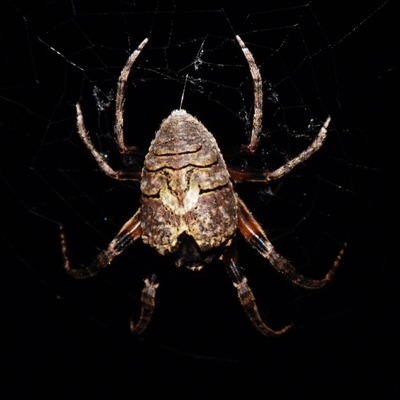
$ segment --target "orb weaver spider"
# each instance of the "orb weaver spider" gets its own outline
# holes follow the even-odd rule
[[[298,165],[306,160],[321,147],[326,137],[330,118],[328,117],[310,146],[296,157],[274,171],[248,171],[237,168],[227,167],[213,135],[194,117],[182,109],[172,111],[171,115],[163,120],[145,158],[143,169],[123,171],[113,169],[102,154],[95,149],[85,125],[79,102],[76,106],[78,133],[104,173],[117,180],[140,181],[141,203],[139,210],[127,221],[105,250],[101,251],[88,268],[71,268],[64,231],[61,226],[61,239],[65,270],[75,278],[86,278],[94,275],[111,263],[113,259],[140,238],[162,255],[176,254],[175,266],[185,266],[192,270],[199,270],[215,256],[221,259],[231,279],[246,314],[256,329],[265,336],[275,336],[286,332],[292,325],[286,326],[279,330],[273,330],[261,319],[254,296],[239,262],[234,239],[237,231],[256,250],[278,271],[293,283],[304,288],[320,289],[330,281],[340,262],[345,246],[340,251],[327,275],[319,280],[308,278],[298,273],[291,263],[277,252],[262,228],[233,188],[233,183],[248,182],[269,182],[283,177]],[[124,107],[128,76],[135,61],[148,41],[147,37],[130,56],[120,74],[117,90],[114,134],[122,156],[132,154],[137,148],[124,144]],[[260,72],[251,53],[239,36],[235,37],[247,61],[253,81],[254,95],[254,112],[250,143],[244,147],[246,152],[254,153],[258,145],[262,128],[263,92]],[[147,276],[141,296],[141,312],[137,324],[131,319],[130,328],[133,333],[140,334],[146,329],[152,317],[155,306],[156,290],[159,285],[158,276],[153,272]]]

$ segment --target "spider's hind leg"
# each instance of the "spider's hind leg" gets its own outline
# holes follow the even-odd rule
[[[142,291],[141,300],[141,311],[139,321],[135,324],[132,318],[130,321],[130,327],[131,333],[140,334],[144,332],[148,325],[151,321],[155,306],[156,290],[159,285],[156,273],[152,273],[150,276],[145,279],[145,286]]]
[[[235,244],[233,242],[226,250],[223,255],[223,262],[232,281],[237,290],[238,296],[246,314],[256,329],[265,336],[276,336],[285,333],[293,325],[288,325],[281,329],[276,331],[272,329],[263,322],[258,310],[254,295],[247,282],[247,279],[242,272],[238,262],[238,256]]]
[[[314,279],[308,278],[302,275],[295,269],[291,263],[277,252],[259,224],[252,215],[242,200],[236,195],[238,202],[238,228],[244,237],[261,255],[267,259],[274,268],[293,283],[307,289],[318,289],[326,285],[331,280],[339,265],[347,244],[345,243],[336,258],[331,268],[323,279]]]
[[[142,230],[140,222],[140,208],[134,215],[134,216],[127,221],[116,236],[111,242],[106,249],[99,253],[92,263],[88,266],[83,268],[71,268],[66,239],[64,233],[63,227],[60,225],[61,244],[64,261],[64,267],[68,273],[68,274],[77,279],[86,278],[96,275],[100,270],[106,268],[111,263],[114,258],[122,252],[136,240],[141,236]]]

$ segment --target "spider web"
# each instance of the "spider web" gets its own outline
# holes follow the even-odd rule
[[[231,162],[244,167],[273,170],[306,149],[329,114],[332,118],[328,139],[319,152],[280,181],[271,185],[239,184],[236,189],[266,231],[277,250],[306,275],[319,279],[328,269],[344,241],[349,242],[350,254],[345,260],[333,285],[317,293],[296,289],[282,278],[253,250],[239,239],[239,255],[264,317],[276,328],[295,320],[297,333],[293,346],[304,332],[339,331],[369,292],[373,276],[382,274],[383,261],[348,270],[355,238],[361,231],[378,169],[367,132],[364,112],[352,103],[369,78],[356,68],[362,64],[353,53],[362,37],[365,44],[390,13],[391,2],[383,1],[351,11],[348,4],[319,2],[270,2],[261,8],[249,2],[240,12],[215,5],[182,5],[177,2],[138,2],[108,1],[94,7],[69,0],[46,1],[28,5],[16,0],[9,2],[6,14],[14,23],[13,30],[6,34],[14,40],[5,45],[6,64],[2,87],[2,126],[8,133],[3,159],[16,155],[1,168],[6,204],[13,219],[4,224],[3,236],[13,269],[9,278],[18,281],[16,295],[8,292],[20,314],[17,325],[22,333],[27,319],[40,333],[48,319],[58,321],[45,331],[48,337],[54,329],[59,336],[69,322],[68,336],[80,335],[87,344],[94,336],[105,352],[104,335],[123,341],[116,354],[128,348],[144,356],[193,358],[228,363],[257,358],[259,353],[271,355],[272,345],[264,342],[241,313],[234,290],[219,261],[199,273],[178,270],[140,243],[119,257],[100,277],[85,281],[73,281],[63,272],[58,227],[64,224],[74,264],[86,264],[108,243],[139,206],[139,185],[112,181],[102,173],[76,133],[75,102],[80,101],[92,140],[114,168],[139,167],[160,122],[180,106],[198,118],[215,136],[224,155],[229,158],[241,144],[248,142],[251,130],[253,96],[252,81],[245,58],[234,39],[237,33],[244,40],[261,70],[264,86],[263,134],[258,153],[253,157],[233,157]],[[114,103],[117,80],[127,57],[146,36],[150,40],[132,69],[125,108],[125,141],[144,150],[135,158],[121,159],[113,139]],[[139,311],[138,299],[147,269],[156,266],[163,270],[156,313],[148,334],[139,340],[127,336],[127,319]],[[395,57],[389,56],[381,70],[389,71]]]

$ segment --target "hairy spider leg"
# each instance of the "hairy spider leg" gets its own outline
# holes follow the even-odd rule
[[[254,248],[264,257],[268,260],[273,267],[293,283],[304,288],[311,289],[318,289],[323,287],[331,280],[337,269],[344,253],[345,247],[347,246],[346,242],[336,257],[332,267],[328,272],[325,277],[319,280],[308,278],[298,273],[288,260],[287,260],[277,252],[259,224],[252,215],[242,200],[237,195],[238,207],[238,227],[241,233],[250,244]]]
[[[121,72],[118,83],[117,90],[116,100],[115,121],[114,131],[116,138],[117,143],[120,150],[122,154],[126,154],[137,150],[137,147],[133,146],[127,146],[124,141],[124,112],[125,96],[128,78],[132,67],[137,58],[147,43],[149,39],[145,38],[139,45],[137,49],[131,54]]]
[[[279,330],[274,330],[269,327],[263,322],[258,310],[255,298],[253,293],[247,282],[247,279],[241,270],[238,260],[236,245],[232,243],[225,249],[223,256],[223,262],[231,279],[233,284],[236,288],[241,305],[242,305],[247,316],[257,330],[266,336],[276,336],[284,333],[291,328],[293,324],[288,325]]]
[[[256,64],[255,60],[252,54],[240,37],[237,34],[236,38],[248,63],[250,71],[253,81],[254,99],[254,103],[253,120],[251,137],[250,142],[245,148],[252,153],[256,151],[259,141],[262,128],[263,106],[263,97],[262,80],[261,75],[259,69]]]
[[[110,264],[114,258],[122,252],[141,236],[142,231],[140,223],[140,208],[131,219],[126,222],[117,235],[111,242],[106,249],[99,253],[93,262],[88,266],[84,268],[71,268],[71,264],[68,255],[68,249],[63,227],[60,225],[61,235],[62,252],[64,260],[64,267],[68,274],[77,279],[87,278],[95,275]],[[145,286],[142,292],[141,299],[141,311],[139,321],[135,325],[132,318],[130,321],[130,328],[132,333],[139,334],[145,330],[151,320],[155,305],[156,290],[159,284],[158,284],[156,275],[154,273],[145,279]]]
[[[145,286],[142,291],[141,298],[141,311],[139,321],[135,324],[132,318],[130,320],[130,327],[131,333],[140,334],[144,332],[151,321],[153,314],[155,306],[156,292],[157,287],[158,289],[159,283],[156,275],[154,272],[145,279]]]
[[[88,149],[89,149],[101,169],[110,177],[119,180],[125,180],[140,181],[141,177],[141,171],[118,171],[110,167],[103,155],[96,150],[94,146],[89,137],[88,131],[87,131],[85,126],[81,108],[79,103],[76,104],[77,116],[77,123],[78,133]]]
[[[301,163],[305,161],[313,154],[320,149],[327,136],[327,129],[332,118],[328,117],[314,140],[309,147],[296,157],[290,160],[284,165],[273,171],[247,171],[234,167],[228,167],[231,178],[237,183],[244,182],[267,182],[281,178],[291,171],[294,168]]]
[[[140,219],[140,208],[124,225],[114,239],[110,243],[106,249],[99,253],[92,263],[88,266],[83,268],[71,268],[66,238],[64,233],[63,226],[60,226],[61,234],[61,238],[62,252],[64,260],[64,266],[69,275],[77,279],[86,278],[96,275],[101,270],[107,267],[117,255],[121,253],[141,236],[142,231]]]

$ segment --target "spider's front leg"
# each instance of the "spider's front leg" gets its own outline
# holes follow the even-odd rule
[[[338,254],[333,264],[333,266],[328,272],[325,277],[319,280],[308,278],[298,273],[291,263],[278,253],[277,252],[259,224],[252,215],[242,200],[236,194],[238,203],[238,228],[244,237],[262,256],[266,258],[275,269],[296,285],[309,289],[318,289],[326,285],[331,280],[339,265],[345,249],[346,243],[342,248]]]
[[[254,100],[254,110],[251,136],[250,143],[245,146],[246,150],[253,154],[256,150],[259,142],[262,129],[263,107],[263,95],[262,80],[259,68],[258,68],[254,58],[252,54],[240,37],[237,34],[236,38],[248,63],[251,75],[253,80]]]
[[[125,144],[124,137],[124,112],[125,96],[127,85],[129,75],[133,65],[143,49],[147,43],[149,39],[145,38],[139,45],[137,49],[131,54],[121,72],[118,83],[117,89],[114,132],[116,137],[117,144],[122,154],[128,154],[138,149],[134,146],[129,146]]]
[[[90,139],[89,134],[86,128],[80,104],[78,103],[76,104],[77,116],[77,122],[78,132],[81,138],[87,147],[90,151],[97,162],[99,167],[110,177],[119,180],[129,180],[140,181],[141,177],[141,171],[122,171],[114,170],[107,162],[105,158],[102,154],[97,151]]]
[[[247,282],[247,279],[242,272],[238,262],[238,256],[235,244],[231,243],[226,249],[223,255],[223,262],[232,281],[234,286],[236,287],[239,299],[244,309],[246,314],[256,329],[264,335],[267,336],[276,336],[285,333],[292,325],[288,325],[282,329],[277,331],[273,330],[263,322],[258,310],[254,295]]]
[[[313,154],[320,149],[326,138],[327,134],[327,129],[332,118],[328,117],[314,140],[309,147],[297,156],[289,161],[284,165],[273,171],[246,171],[236,167],[230,167],[228,168],[231,178],[236,182],[262,182],[266,183],[283,177],[299,164],[305,161]]]

